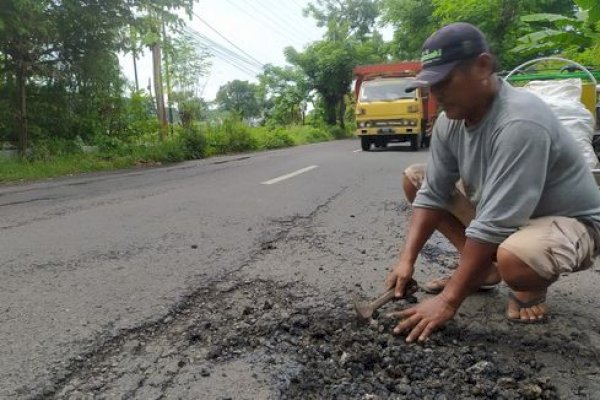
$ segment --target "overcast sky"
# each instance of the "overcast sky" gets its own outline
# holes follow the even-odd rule
[[[203,97],[207,100],[213,100],[219,87],[234,79],[245,80],[256,82],[255,75],[260,72],[256,65],[268,63],[281,66],[286,64],[283,49],[290,45],[301,51],[307,44],[322,38],[325,29],[316,26],[313,19],[303,17],[302,10],[311,0],[200,0],[194,7],[195,17],[186,23],[196,31],[211,40],[246,58],[252,57],[251,65],[235,62],[237,68],[231,65],[232,60],[225,61],[223,56],[215,56],[212,60],[213,64],[210,75],[204,78],[205,87]],[[138,74],[140,87],[146,88],[151,77],[151,59],[148,52],[138,60]],[[133,64],[131,54],[121,58],[123,72],[129,80],[134,81]]]

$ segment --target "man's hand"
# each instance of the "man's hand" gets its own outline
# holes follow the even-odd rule
[[[457,309],[448,302],[442,292],[433,298],[428,299],[413,307],[400,311],[389,313],[389,317],[400,317],[402,319],[394,329],[394,334],[399,334],[403,332],[410,331],[406,339],[409,343],[416,340],[423,342],[427,340],[432,333],[454,317]]]
[[[387,289],[395,288],[395,297],[399,298],[403,298],[407,293],[407,289],[412,278],[414,271],[414,266],[409,263],[403,263],[401,262],[392,269],[385,281],[385,285]]]

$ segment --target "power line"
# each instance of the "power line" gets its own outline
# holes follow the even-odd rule
[[[206,21],[196,14],[197,13],[192,12],[193,15],[210,29],[230,44],[239,51],[250,59],[261,65],[265,64],[259,61],[251,55],[246,52],[231,41],[217,30],[213,27]]]
[[[284,14],[289,18],[295,22],[298,21],[298,23],[303,25],[304,28],[309,29],[313,28],[302,15],[301,13],[294,13],[280,3],[276,0],[275,1],[267,0],[266,8],[273,11],[278,10],[277,12]],[[265,4],[260,0],[256,0],[257,3]]]
[[[230,50],[209,39],[189,28],[186,28],[187,33],[191,35],[194,40],[195,40],[208,51],[212,53],[214,56],[219,58],[240,71],[252,77],[256,76],[262,68],[238,55]]]
[[[291,0],[292,2],[293,3],[297,5],[301,10],[304,10],[304,7],[306,7],[300,4],[295,0]]]
[[[279,16],[272,17],[271,10],[263,4],[258,2],[252,3],[254,2],[248,2],[247,5],[258,13],[262,15],[267,19],[283,29],[286,32],[290,31],[294,35],[301,36],[302,32],[294,30],[294,33],[288,28],[296,27],[291,24],[285,24],[281,22]],[[260,7],[264,12],[256,8],[255,5]]]
[[[249,58],[234,51],[226,47],[206,36],[188,27],[187,31],[192,34],[211,47],[216,48],[234,58],[248,65],[249,66],[261,70],[264,66],[264,64]]]
[[[243,8],[238,4],[230,0],[227,0],[230,4],[237,8],[245,14],[253,18],[262,17],[261,19],[266,22],[271,28],[279,33],[283,36],[286,36],[287,39],[292,41],[293,42],[297,41],[295,40],[297,39],[289,37],[285,30],[281,30],[276,26],[269,23],[268,19],[266,19],[260,12],[257,17],[257,15],[248,11],[248,10]]]

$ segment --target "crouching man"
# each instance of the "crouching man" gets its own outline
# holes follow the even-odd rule
[[[427,165],[413,165],[404,172],[404,191],[414,207],[402,251],[386,282],[387,287],[395,287],[397,296],[402,296],[412,278],[417,256],[434,231],[438,230],[450,240],[460,254],[458,266],[451,277],[430,282],[424,286],[429,292],[439,292],[436,296],[395,314],[401,318],[394,333],[408,332],[407,341],[424,340],[453,317],[465,298],[475,291],[503,281],[512,289],[506,312],[508,320],[518,322],[541,322],[547,317],[546,293],[548,288],[561,274],[589,268],[600,249],[600,191],[574,140],[543,101],[532,94],[513,88],[495,76],[495,60],[482,33],[471,24],[458,23],[445,26],[428,38],[423,47],[423,68],[413,87],[428,86],[444,110],[438,119],[433,131],[430,158]]]

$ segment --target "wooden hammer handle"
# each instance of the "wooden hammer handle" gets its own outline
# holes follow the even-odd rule
[[[391,288],[374,300],[372,301],[371,306],[373,310],[375,310],[386,304],[395,298],[395,288]]]
[[[374,300],[371,304],[372,309],[375,310],[386,304],[391,300],[395,299],[395,288],[391,288]],[[414,293],[417,289],[417,284],[415,280],[410,280],[412,281],[408,282],[405,288],[405,293],[404,298]]]

